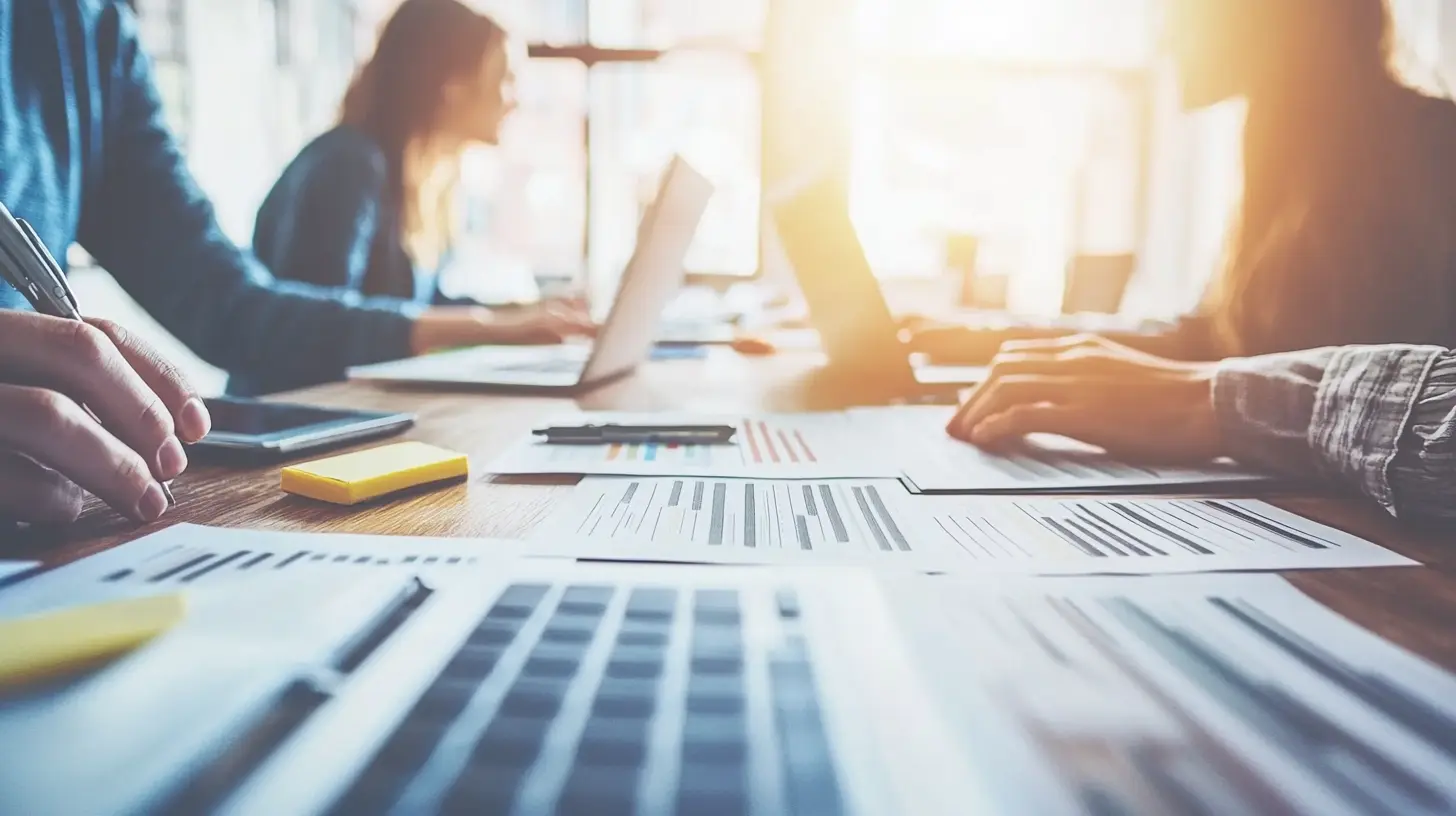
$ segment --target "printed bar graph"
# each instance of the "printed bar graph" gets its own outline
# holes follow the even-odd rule
[[[1352,624],[1273,576],[1202,576],[1148,582],[1133,578],[1073,579],[1054,582],[956,581],[906,582],[894,588],[896,605],[913,617],[920,647],[943,663],[939,691],[960,696],[969,687],[980,690],[978,705],[1008,720],[1073,797],[1097,813],[1456,813],[1456,678]],[[998,740],[983,736],[984,752],[995,754]],[[956,642],[956,653],[944,653],[942,643]]]
[[[1034,499],[1003,497],[916,496],[906,504],[931,520],[939,541],[949,545],[948,554],[993,569],[1021,566],[1029,571],[1049,573],[1174,572],[1233,569],[1281,569],[1409,564],[1413,562],[1370,542],[1318,524],[1257,501],[1170,499]]]
[[[704,478],[588,477],[579,483],[571,500],[532,536],[538,554],[630,560],[645,559],[767,564],[799,561],[810,554],[821,563],[873,563],[931,572],[1083,575],[1398,566],[1416,563],[1373,543],[1254,500],[1082,498],[1078,499],[911,495],[899,481],[866,479],[820,480]]]
[[[891,480],[857,480],[810,482],[788,480],[708,479],[588,478],[579,483],[578,494],[565,510],[538,531],[535,540],[555,545],[565,540],[590,543],[594,557],[642,553],[631,545],[656,547],[687,559],[694,551],[711,560],[715,551],[758,552],[770,558],[777,553],[914,553],[914,546],[896,507],[897,498],[907,495],[900,484]]]

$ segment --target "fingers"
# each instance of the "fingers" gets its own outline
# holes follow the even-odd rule
[[[115,509],[140,521],[153,521],[165,511],[167,504],[162,488],[141,456],[100,425],[71,398],[52,390],[0,384],[0,449],[19,453],[52,470],[57,471],[80,487],[96,495]]]
[[[1074,378],[1034,376],[1013,376],[999,379],[984,386],[965,404],[947,426],[948,433],[957,438],[973,442],[975,429],[987,418],[1004,412],[1016,406],[1043,403],[1064,403],[1076,397],[1081,389],[1081,384]]]
[[[21,383],[59,391],[86,405],[109,430],[111,434],[142,457],[158,480],[174,479],[186,466],[186,460],[176,439],[172,412],[132,367],[105,332],[89,324],[34,315],[6,317],[15,326],[17,342],[0,344],[0,382]]]
[[[177,435],[183,442],[194,443],[210,432],[211,420],[204,403],[181,372],[147,344],[119,325],[109,320],[89,319],[89,323],[104,333],[113,343],[130,366],[158,397],[174,419]]]
[[[1055,354],[1077,348],[1108,348],[1116,345],[1098,335],[1082,333],[1057,337],[1021,340],[1007,340],[1000,345],[1000,354]]]
[[[551,304],[545,308],[542,317],[545,327],[554,332],[563,339],[572,336],[595,336],[598,328],[586,312],[556,304]]]
[[[984,447],[996,447],[1035,433],[1055,434],[1095,444],[1108,434],[1106,424],[1112,418],[1088,405],[1033,404],[1029,405],[1016,405],[1003,412],[991,416],[976,426],[969,441]]]
[[[36,524],[63,524],[72,522],[81,514],[84,495],[80,488],[53,470],[46,468],[27,458],[9,451],[0,451],[0,518]]]

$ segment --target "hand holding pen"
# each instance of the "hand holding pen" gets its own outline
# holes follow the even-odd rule
[[[38,314],[0,310],[0,517],[33,523],[67,522],[79,515],[83,490],[93,493],[124,514],[141,521],[156,520],[170,503],[165,482],[181,474],[188,462],[181,443],[199,440],[211,427],[206,408],[177,371],[143,343],[110,321],[84,320],[61,271],[34,231],[0,204],[0,277],[25,295]]]

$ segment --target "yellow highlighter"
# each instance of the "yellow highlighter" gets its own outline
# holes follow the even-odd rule
[[[281,489],[289,493],[335,504],[352,505],[414,487],[468,476],[468,459],[465,455],[417,442],[403,442],[304,463],[284,468],[281,473]]]
[[[181,593],[113,601],[0,621],[0,690],[78,671],[133,650],[173,627],[185,617],[186,599]]]

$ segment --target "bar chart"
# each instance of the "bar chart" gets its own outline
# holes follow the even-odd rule
[[[926,509],[938,537],[949,544],[953,556],[990,567],[1022,564],[1042,572],[1103,573],[1340,567],[1413,564],[1407,559],[1370,542],[1283,511],[1260,501],[1203,499],[1013,499],[1008,497],[915,496],[907,506]]]
[[[1084,579],[1027,591],[953,582],[905,587],[901,606],[915,609],[927,654],[952,635],[967,659],[936,677],[956,693],[973,686],[983,689],[985,704],[1032,740],[1041,759],[1089,813],[1444,813],[1456,808],[1456,714],[1453,678],[1368,634],[1273,577],[1191,576],[1157,588],[1131,584],[1129,579]],[[983,734],[984,745],[997,745],[994,735]]]
[[[42,599],[52,594],[63,599],[86,587],[123,591],[129,587],[188,588],[254,576],[285,574],[306,569],[371,573],[390,570],[428,572],[479,569],[497,555],[519,554],[524,549],[519,542],[488,540],[461,541],[419,538],[265,532],[182,524],[50,571],[17,586],[24,591],[0,593],[5,602]],[[8,607],[0,602],[0,612]]]
[[[613,553],[640,553],[635,544],[707,559],[724,552],[759,553],[772,559],[774,553],[822,554],[910,554],[915,548],[900,519],[898,504],[905,492],[894,480],[770,480],[670,478],[592,478],[583,481],[568,508],[534,536],[537,542],[589,541],[604,558]]]

